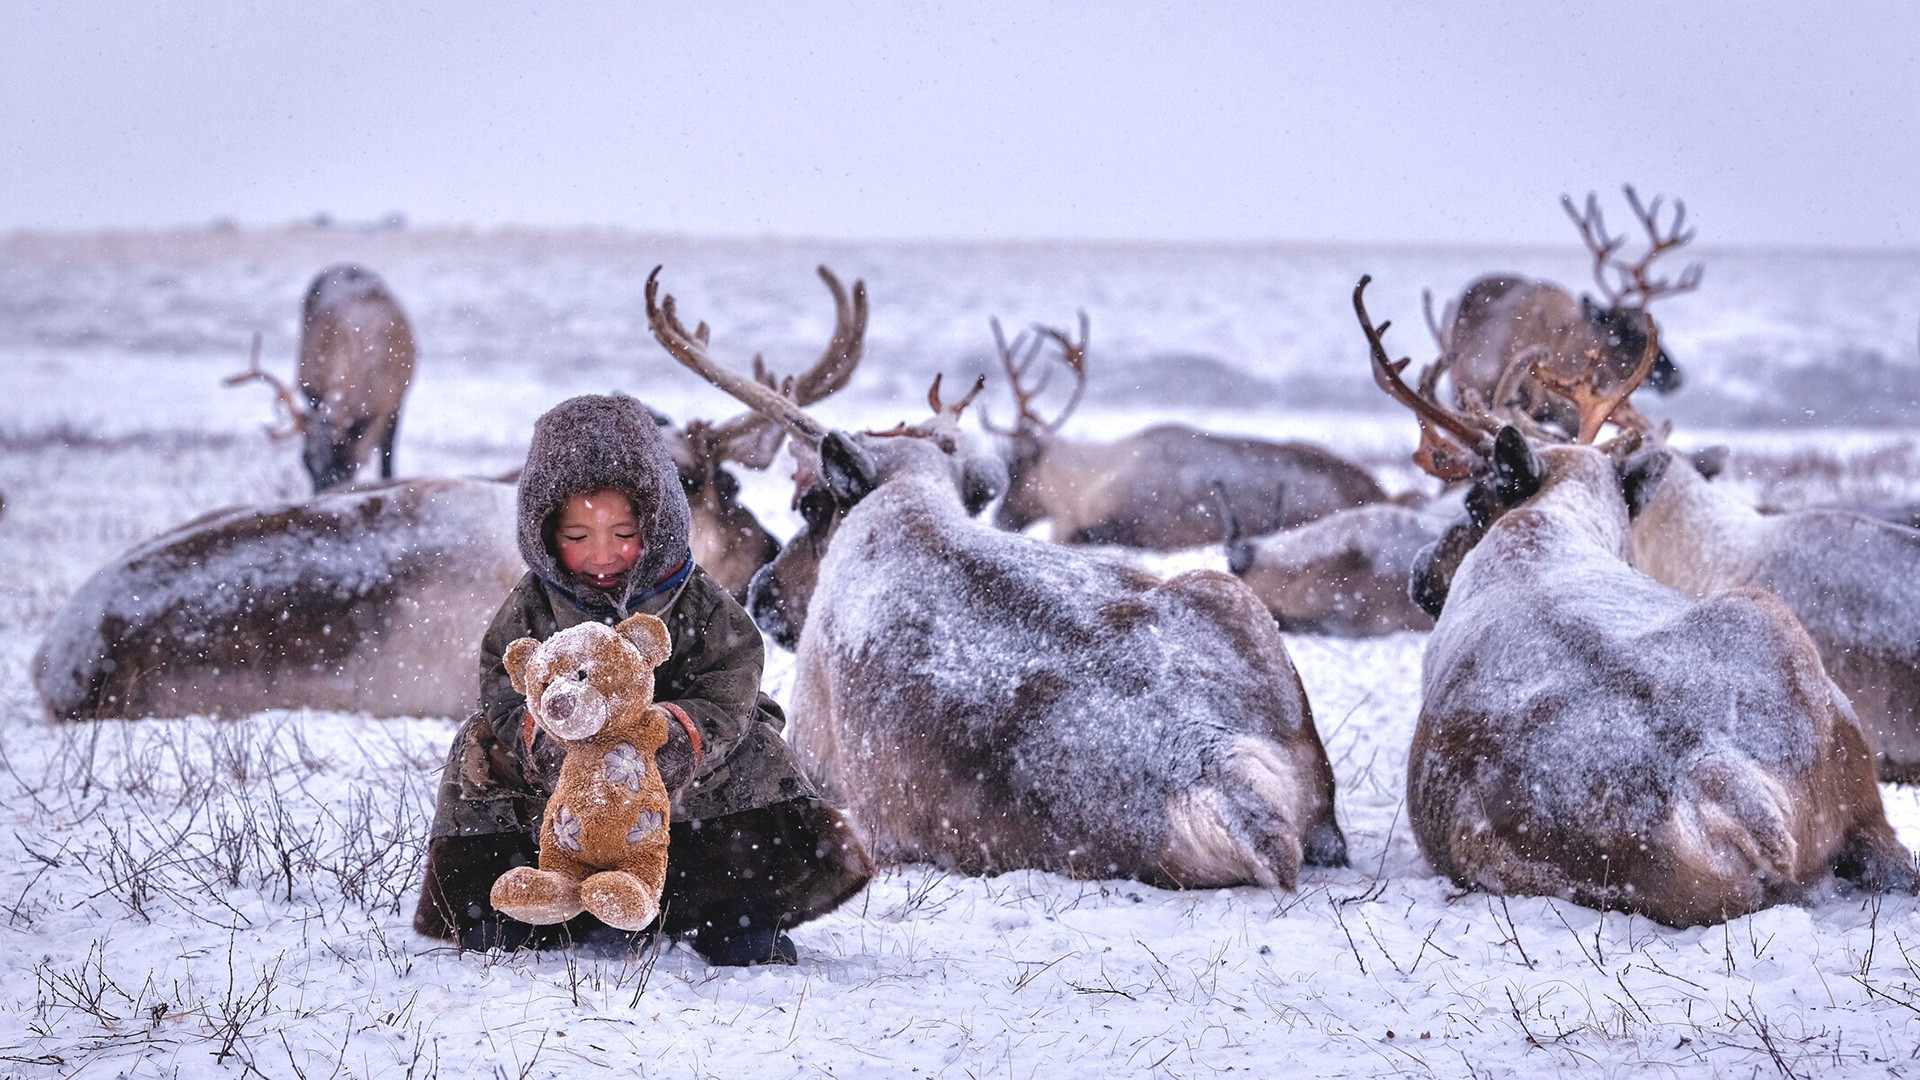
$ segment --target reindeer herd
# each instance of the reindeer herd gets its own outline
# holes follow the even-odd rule
[[[791,378],[717,361],[706,324],[687,329],[655,271],[644,287],[648,326],[665,352],[746,407],[729,419],[664,425],[695,515],[694,553],[796,660],[787,736],[818,786],[847,809],[877,857],[983,874],[1025,868],[1177,886],[1296,886],[1302,866],[1346,864],[1332,770],[1281,632],[1356,636],[1428,629],[1417,724],[1406,769],[1408,818],[1428,863],[1464,889],[1562,897],[1679,926],[1711,923],[1814,895],[1840,877],[1869,890],[1916,889],[1915,865],[1884,817],[1878,782],[1920,782],[1920,530],[1838,509],[1762,515],[1709,481],[1717,462],[1677,451],[1630,403],[1642,384],[1669,393],[1682,381],[1647,307],[1700,284],[1698,265],[1672,279],[1653,277],[1654,260],[1689,243],[1684,211],[1626,189],[1648,248],[1628,263],[1594,200],[1564,206],[1592,253],[1601,302],[1544,281],[1486,276],[1428,322],[1439,354],[1411,380],[1365,308],[1363,277],[1351,297],[1376,385],[1413,414],[1421,438],[1414,460],[1444,492],[1391,497],[1366,470],[1318,447],[1160,425],[1106,444],[1061,435],[1090,378],[1089,326],[992,336],[1015,411],[1010,425],[961,426],[986,377],[955,400],[934,381],[928,418],[883,431],[835,431],[806,411],[850,381],[864,354],[868,293],[820,269],[837,311],[821,359]],[[236,381],[268,381],[305,444],[313,499],[213,513],[135,548],[76,592],[35,657],[34,682],[55,719],[249,713],[300,705],[394,716],[468,711],[480,629],[519,574],[508,481],[391,478],[393,440],[415,353],[404,315],[376,276],[337,267],[308,291],[296,396],[253,363]],[[732,467],[767,469],[787,442],[802,530],[782,546],[740,502]],[[1157,577],[1111,549],[1219,545],[1230,569]],[[1047,419],[1038,401],[1056,375],[1071,379],[1066,404]],[[377,447],[383,481],[355,485],[353,473]]]

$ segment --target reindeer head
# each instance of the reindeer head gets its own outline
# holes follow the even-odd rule
[[[1016,532],[1050,513],[1038,484],[1029,481],[1047,446],[1077,406],[1085,389],[1089,319],[1084,311],[1079,313],[1079,341],[1075,341],[1058,329],[1037,325],[1021,333],[1009,344],[997,319],[990,321],[996,348],[1016,402],[1017,416],[1011,429],[1001,429],[983,416],[983,428],[1006,439],[1007,493],[995,516],[995,527]],[[1074,382],[1067,402],[1050,421],[1042,418],[1035,403],[1046,390],[1051,378],[1051,369],[1035,378],[1034,368],[1049,342],[1059,346],[1061,363],[1073,374]]]
[[[1389,361],[1382,337],[1391,323],[1373,324],[1364,306],[1363,292],[1371,277],[1362,277],[1354,293],[1354,309],[1369,343],[1376,384],[1415,413],[1421,425],[1421,445],[1414,459],[1426,472],[1448,482],[1469,481],[1466,515],[1419,555],[1409,586],[1412,599],[1433,617],[1440,615],[1455,570],[1498,518],[1533,499],[1564,471],[1585,471],[1584,455],[1568,453],[1567,442],[1538,426],[1523,411],[1504,414],[1482,410],[1454,410],[1440,404],[1436,390],[1446,357],[1423,370],[1417,392],[1400,378],[1410,360]],[[1509,388],[1524,373],[1570,401],[1580,414],[1575,443],[1586,448],[1609,420],[1622,427],[1624,434],[1603,448],[1615,460],[1625,459],[1638,444],[1644,423],[1626,402],[1630,394],[1648,376],[1658,352],[1657,332],[1651,325],[1638,365],[1624,381],[1603,393],[1593,388],[1600,360],[1595,357],[1577,379],[1543,369],[1538,356],[1521,355],[1499,382]],[[1617,482],[1609,489],[1620,495]]]
[[[885,432],[848,433],[829,429],[808,415],[794,399],[768,385],[720,365],[708,352],[705,324],[689,333],[677,317],[673,297],[659,295],[657,267],[645,289],[649,321],[655,337],[676,359],[767,418],[779,423],[804,449],[797,455],[817,460],[817,481],[805,470],[796,498],[808,528],[756,575],[749,591],[749,608],[768,633],[789,649],[798,642],[818,565],[841,518],[883,485],[930,480],[936,490],[947,491],[968,514],[977,513],[1006,487],[1006,469],[996,456],[976,452],[964,437],[957,420],[985,385],[984,375],[959,402],[943,404],[940,379],[936,377],[928,399],[934,415],[916,426],[904,424]]]
[[[1564,194],[1561,203],[1594,257],[1593,276],[1606,301],[1604,305],[1582,296],[1582,307],[1602,354],[1598,371],[1604,383],[1624,379],[1638,364],[1655,329],[1647,308],[1655,298],[1688,292],[1699,285],[1704,270],[1698,263],[1689,265],[1676,279],[1650,277],[1654,260],[1691,242],[1695,231],[1685,228],[1685,203],[1675,199],[1673,219],[1664,229],[1659,222],[1663,196],[1643,205],[1631,184],[1623,189],[1628,202],[1647,235],[1648,249],[1636,263],[1616,258],[1627,238],[1608,235],[1596,196],[1590,192],[1582,211]],[[1665,351],[1656,347],[1654,365],[1644,381],[1663,395],[1681,388],[1682,373]]]

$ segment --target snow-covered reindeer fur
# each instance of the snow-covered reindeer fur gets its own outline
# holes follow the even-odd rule
[[[31,676],[50,716],[59,719],[193,715],[243,716],[268,708],[317,708],[395,715],[461,716],[473,708],[481,629],[526,569],[514,540],[514,487],[477,480],[425,479],[389,483],[288,504],[242,507],[211,513],[142,544],[96,572],[65,604],[36,655]]]
[[[1346,848],[1333,814],[1333,776],[1279,633],[1251,593],[1227,575],[1197,571],[1165,582],[1113,561],[990,529],[971,520],[963,494],[970,483],[955,421],[965,402],[941,409],[936,382],[933,420],[880,435],[829,432],[785,399],[714,363],[649,282],[649,315],[656,336],[671,353],[725,390],[781,419],[798,439],[818,445],[823,484],[833,499],[830,528],[818,540],[818,582],[800,636],[789,737],[823,791],[845,804],[880,859],[931,861],[973,874],[1031,867],[1093,877],[1124,876],[1177,886],[1294,885],[1301,863],[1344,864]]]
[[[1479,460],[1471,518],[1454,528],[1458,561],[1429,560],[1416,592],[1444,601],[1423,662],[1423,702],[1408,765],[1408,814],[1425,857],[1458,885],[1497,892],[1568,897],[1585,905],[1634,911],[1674,927],[1722,921],[1819,890],[1837,874],[1874,889],[1915,887],[1914,865],[1884,816],[1867,743],[1844,696],[1825,674],[1816,649],[1784,604],[1759,589],[1732,589],[1698,601],[1649,578],[1626,563],[1628,509],[1613,460],[1588,445],[1547,445],[1536,453],[1517,429],[1444,408],[1403,384],[1362,304],[1363,278],[1353,297],[1381,386],[1421,416],[1425,460]],[[1582,431],[1596,428],[1627,396],[1624,392],[1582,405]],[[1652,343],[1635,379],[1651,366]]]
[[[1379,636],[1399,631],[1431,629],[1434,619],[1411,598],[1407,584],[1421,552],[1438,538],[1448,521],[1434,512],[1388,502],[1343,510],[1311,522],[1251,539],[1243,536],[1237,511],[1223,494],[1221,502],[1228,525],[1228,569],[1250,587],[1284,631],[1357,638]]]
[[[1698,597],[1741,586],[1767,589],[1786,603],[1817,646],[1827,672],[1848,697],[1878,757],[1882,780],[1920,782],[1920,532],[1844,510],[1811,509],[1764,516],[1701,476],[1687,456],[1658,443],[1629,459],[1623,476],[1634,511],[1630,548],[1633,566],[1664,584]]]

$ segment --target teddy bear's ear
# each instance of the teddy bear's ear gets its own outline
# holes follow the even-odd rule
[[[667,629],[661,620],[649,614],[637,614],[624,620],[615,627],[615,632],[634,644],[649,667],[657,667],[671,655],[671,641]]]
[[[509,645],[503,658],[503,664],[510,678],[514,690],[523,695],[528,693],[528,685],[526,675],[526,667],[540,645],[535,638],[527,637],[516,640]]]

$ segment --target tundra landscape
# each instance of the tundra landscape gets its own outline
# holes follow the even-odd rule
[[[1361,273],[1396,354],[1431,355],[1419,292],[1450,296],[1495,270],[1580,285],[1589,265],[1581,249],[703,241],[606,231],[290,229],[12,235],[0,245],[0,808],[12,853],[0,866],[0,1076],[577,1076],[600,1067],[633,1075],[971,1077],[1302,1075],[1920,1075],[1920,904],[1836,883],[1805,900],[1686,930],[1558,899],[1461,891],[1422,858],[1405,804],[1426,632],[1357,639],[1284,634],[1335,777],[1335,813],[1350,865],[1301,868],[1296,888],[1161,889],[1130,880],[1023,870],[971,877],[923,864],[890,865],[849,905],[795,930],[796,967],[713,968],[684,945],[470,953],[414,935],[410,923],[440,768],[458,718],[279,709],[242,717],[53,722],[33,689],[32,659],[59,613],[95,570],[168,529],[223,507],[300,502],[311,490],[297,443],[269,439],[267,394],[221,386],[262,334],[261,367],[291,372],[305,286],[321,268],[348,260],[376,269],[406,309],[418,350],[393,462],[397,477],[497,476],[519,465],[534,417],[569,394],[625,390],[680,422],[735,416],[739,404],[677,365],[650,336],[641,287],[658,263],[727,363],[800,371],[836,329],[812,269],[822,262],[871,293],[864,359],[848,386],[809,411],[851,432],[922,420],[933,375],[958,388],[989,377],[963,426],[1015,415],[990,324],[1091,325],[1086,392],[1062,434],[1112,440],[1157,423],[1321,445],[1368,469],[1389,495],[1439,488],[1411,465],[1414,423],[1375,387],[1349,298]],[[1716,484],[1745,505],[1895,504],[1920,499],[1920,254],[1707,249],[1700,289],[1661,302],[1660,343],[1686,376],[1677,393],[1634,400],[1681,448],[1730,447]],[[784,457],[766,472],[735,469],[745,505],[782,541],[802,529]],[[1162,552],[1100,547],[1093,554],[1162,574],[1227,567],[1224,544]],[[1879,785],[1899,841],[1920,846],[1920,787]],[[797,682],[793,654],[769,645],[766,689],[784,703]]]

